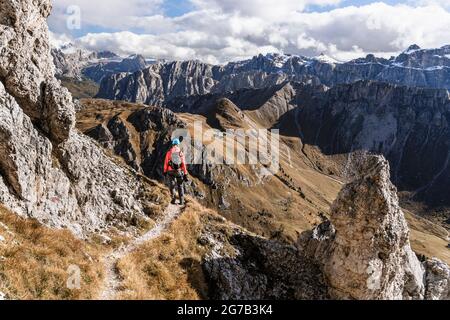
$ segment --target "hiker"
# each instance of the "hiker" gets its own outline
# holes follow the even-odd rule
[[[179,146],[180,144],[180,139],[174,139],[172,142],[172,147],[167,153],[165,158],[164,167],[164,175],[168,180],[172,199],[171,203],[176,205],[176,192],[178,189],[179,201],[180,205],[184,205],[184,182],[188,182],[188,174],[185,162],[185,157]]]

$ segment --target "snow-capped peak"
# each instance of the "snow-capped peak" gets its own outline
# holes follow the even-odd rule
[[[275,53],[268,53],[265,58],[272,62],[275,67],[278,68],[282,68],[285,64],[291,57],[290,55]]]
[[[68,41],[56,41],[52,43],[52,47],[60,51],[64,54],[66,55],[79,54],[85,55],[89,55],[93,52],[78,46],[72,42]]]
[[[338,63],[338,61],[331,57],[323,53],[313,59],[326,63],[334,64]]]
[[[72,43],[67,43],[61,46],[60,46],[59,50],[60,50],[65,54],[72,54],[77,52],[78,50],[78,48]]]

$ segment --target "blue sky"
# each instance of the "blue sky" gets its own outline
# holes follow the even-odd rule
[[[54,7],[49,24],[55,46],[70,41],[91,50],[112,50],[123,55],[141,53],[148,57],[171,59],[198,59],[213,63],[219,63],[246,58],[259,53],[275,52],[308,55],[327,54],[339,60],[348,60],[371,52],[381,56],[390,56],[403,50],[412,43],[425,47],[436,47],[450,43],[450,0],[408,0],[404,1],[390,0],[377,1],[365,0],[159,0],[53,0]]]
[[[164,11],[168,16],[173,17],[180,16],[189,12],[189,11],[193,11],[194,7],[191,2],[184,0],[169,0],[164,3],[163,6]]]
[[[193,10],[195,7],[191,2],[184,0],[167,0],[163,5],[164,13],[172,17],[180,16]],[[348,6],[360,6],[365,5],[376,2],[380,2],[381,1],[365,0],[346,0],[341,3],[337,5],[325,6],[320,6],[314,5],[309,8],[308,11],[317,11],[321,12],[330,10],[330,8],[336,8]],[[384,3],[393,5],[398,4],[410,4],[412,1],[385,0]]]

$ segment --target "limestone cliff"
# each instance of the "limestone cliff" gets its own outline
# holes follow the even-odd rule
[[[37,219],[51,226],[68,228],[80,235],[93,230],[98,230],[112,223],[119,223],[126,227],[135,216],[143,216],[145,202],[145,183],[127,169],[116,164],[90,139],[80,134],[74,129],[75,111],[71,96],[54,77],[54,68],[50,50],[46,20],[51,10],[50,0],[29,1],[21,0],[2,0],[0,8],[0,173],[0,202],[17,212]]]
[[[345,154],[361,150],[383,155],[390,161],[392,179],[401,191],[410,191],[415,198],[434,206],[448,205],[450,196],[447,186],[450,181],[450,167],[449,122],[450,96],[447,90],[426,89],[415,87],[408,87],[370,81],[361,81],[353,84],[341,85],[325,90],[315,87],[306,88],[299,94],[298,101],[299,108],[296,119],[305,143],[318,146],[326,154]]]

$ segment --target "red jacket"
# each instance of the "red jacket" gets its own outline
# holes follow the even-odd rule
[[[169,164],[170,161],[172,156],[172,152],[178,152],[180,153],[181,161],[181,166],[180,168],[186,176],[188,174],[186,166],[184,154],[183,153],[178,146],[173,146],[167,153],[165,158],[164,167],[164,173],[174,170]]]

